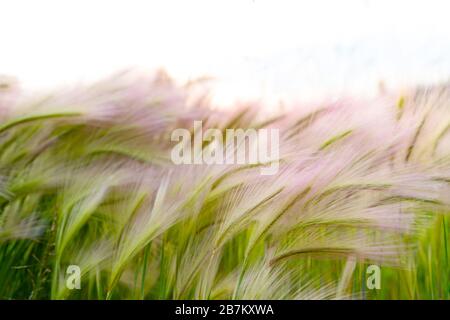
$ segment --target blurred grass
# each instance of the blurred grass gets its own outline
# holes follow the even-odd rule
[[[315,299],[338,298],[387,299],[448,299],[450,294],[448,185],[450,169],[448,147],[449,91],[400,99],[396,107],[382,100],[366,116],[351,104],[335,105],[275,117],[271,120],[257,118],[258,108],[240,108],[227,112],[214,111],[203,107],[205,96],[195,100],[194,107],[188,107],[183,91],[161,74],[149,83],[105,82],[94,87],[14,107],[0,124],[0,299]],[[279,174],[261,177],[258,166],[173,166],[168,155],[172,146],[168,137],[174,128],[190,126],[193,119],[202,119],[212,128],[247,128],[273,126],[282,130],[282,158]],[[82,290],[68,290],[65,286],[65,269],[72,264],[80,265],[82,274]],[[366,268],[372,264],[380,264],[382,277],[380,290],[368,290]]]
[[[450,295],[450,284],[449,280],[450,272],[449,266],[448,247],[450,244],[447,232],[450,225],[447,217],[441,215],[434,218],[432,226],[420,237],[417,251],[411,260],[408,270],[400,270],[392,268],[383,268],[382,273],[382,283],[384,284],[379,291],[371,291],[367,298],[382,299],[449,299]]]

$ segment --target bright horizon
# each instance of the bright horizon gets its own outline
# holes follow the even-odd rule
[[[0,74],[15,75],[25,88],[45,89],[100,79],[123,69],[134,68],[150,71],[162,67],[180,81],[206,75],[215,77],[214,99],[220,103],[230,103],[236,99],[261,98],[270,101],[298,99],[312,99],[322,96],[348,94],[374,94],[380,81],[393,88],[419,84],[429,84],[447,80],[450,74],[450,21],[447,16],[450,6],[447,1],[372,1],[368,0],[338,1],[270,1],[252,0],[219,2],[215,1],[143,1],[133,0],[85,1],[61,1],[53,0],[31,1],[0,1]]]

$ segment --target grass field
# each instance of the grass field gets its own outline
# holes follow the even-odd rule
[[[450,292],[449,254],[450,168],[450,89],[446,87],[420,88],[399,94],[386,94],[370,101],[345,100],[269,113],[257,105],[238,105],[225,111],[212,108],[206,95],[192,83],[181,88],[161,73],[152,78],[123,74],[88,87],[76,88],[38,97],[25,97],[16,92],[13,85],[2,85],[0,96],[0,299],[7,299],[426,299],[448,299]],[[194,120],[202,120],[208,128],[275,128],[280,130],[280,161],[278,174],[261,176],[259,165],[174,165],[170,158],[171,132],[177,128],[191,128]],[[366,285],[368,266],[374,264],[381,267],[381,289],[370,290]],[[72,291],[67,286],[67,267],[78,265],[81,272],[81,289]]]

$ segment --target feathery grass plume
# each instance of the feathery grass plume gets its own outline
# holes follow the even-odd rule
[[[126,71],[88,87],[80,86],[40,97],[26,97],[13,85],[0,87],[0,298],[107,299],[309,299],[347,298],[448,298],[448,227],[450,166],[449,89],[444,87],[426,91],[418,89],[399,97],[387,95],[369,101],[343,100],[317,106],[300,106],[291,110],[267,112],[258,104],[246,104],[219,111],[209,102],[207,94],[192,83],[181,87],[161,71],[149,76]],[[212,164],[176,165],[171,161],[171,132],[179,127],[192,131],[194,121],[202,121],[205,128],[230,129],[280,129],[280,159],[278,172],[270,176],[260,175],[261,164]],[[365,286],[365,268],[370,262],[383,265],[383,288],[371,294]],[[82,286],[80,290],[69,290],[65,285],[66,269],[70,264],[81,267]],[[236,146],[226,145],[225,151],[236,152]],[[208,148],[208,143],[202,142],[201,149]]]

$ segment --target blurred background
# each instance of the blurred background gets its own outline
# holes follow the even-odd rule
[[[393,89],[422,84],[433,84],[446,81],[450,74],[450,3],[446,1],[395,0],[343,0],[285,1],[251,0],[227,1],[193,0],[188,1],[92,0],[63,1],[59,0],[26,1],[22,0],[0,0],[0,73],[17,77],[24,88],[45,89],[95,80],[127,68],[135,68],[149,71],[162,67],[181,82],[201,76],[214,76],[214,102],[225,105],[240,99],[262,99],[270,103],[280,101],[307,101],[346,95],[375,95],[382,86]]]

